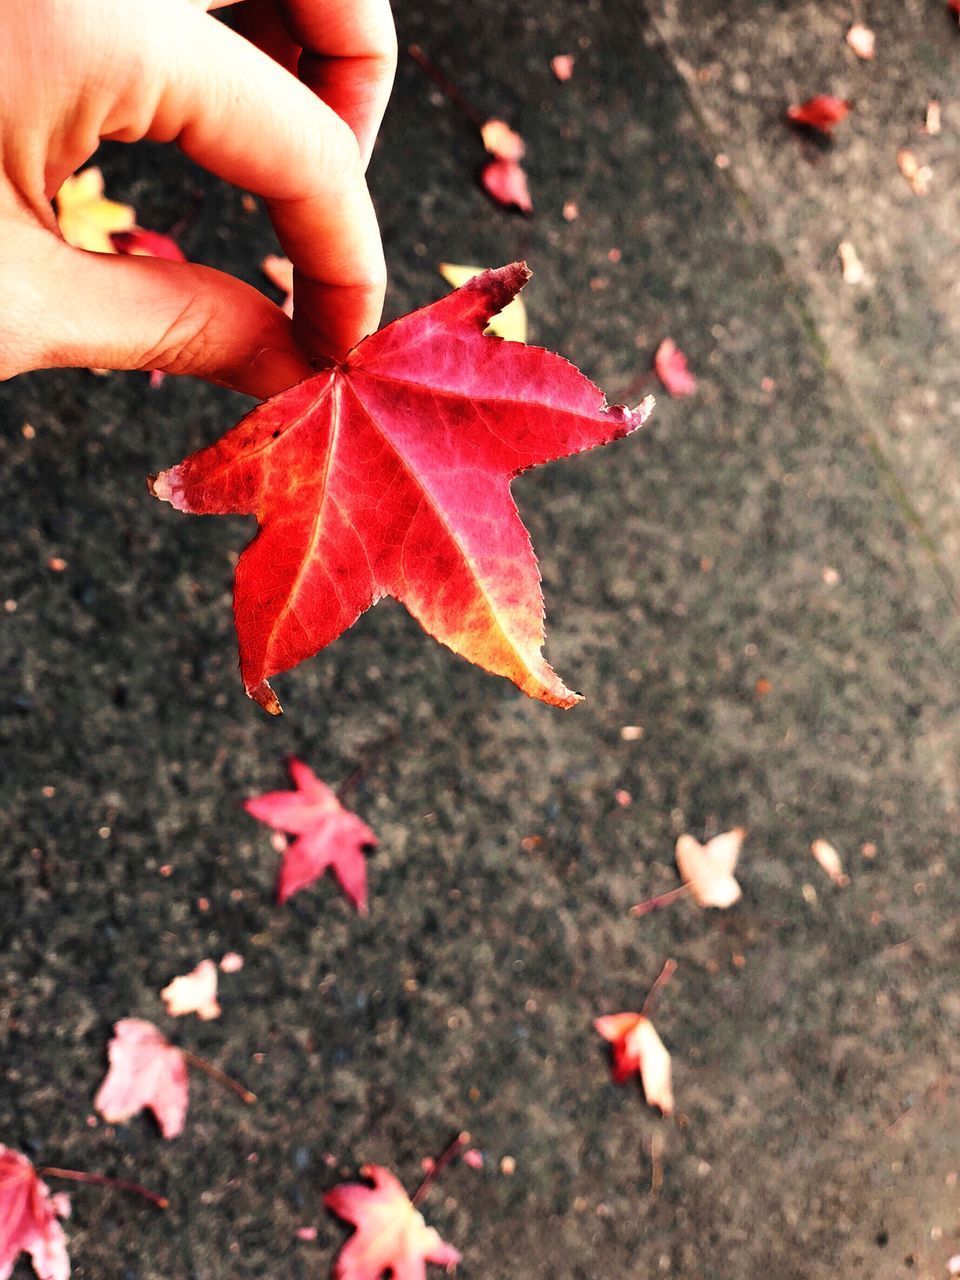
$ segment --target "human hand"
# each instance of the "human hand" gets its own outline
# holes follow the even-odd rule
[[[197,375],[261,398],[273,394],[313,373],[310,356],[341,356],[379,323],[385,284],[382,245],[364,174],[391,87],[397,52],[388,0],[1,0],[0,22],[0,380],[31,369],[60,366],[142,369]],[[66,177],[87,162],[102,139],[176,141],[188,156],[224,179],[263,197],[282,245],[295,267],[294,320],[254,288],[210,267],[142,257],[92,254],[69,246],[60,237],[50,201]],[[236,2],[236,31],[206,12]]]

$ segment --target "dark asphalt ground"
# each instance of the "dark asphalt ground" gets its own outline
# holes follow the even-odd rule
[[[325,653],[276,682],[287,715],[272,722],[244,697],[236,674],[229,600],[232,560],[251,530],[244,521],[189,519],[148,498],[143,478],[231,426],[242,400],[185,380],[151,391],[144,375],[32,374],[0,387],[0,546],[2,550],[0,682],[0,1140],[37,1160],[143,1180],[172,1198],[165,1216],[129,1199],[79,1187],[68,1232],[79,1280],[207,1280],[325,1275],[346,1231],[321,1210],[321,1193],[368,1161],[389,1165],[410,1188],[455,1131],[469,1128],[487,1168],[450,1167],[423,1205],[428,1218],[463,1251],[465,1280],[681,1277],[714,1280],[941,1277],[960,1244],[958,912],[957,623],[949,548],[925,503],[944,467],[914,472],[853,370],[923,380],[911,405],[915,454],[939,448],[960,413],[947,338],[960,322],[955,209],[935,297],[940,346],[931,348],[923,281],[896,252],[869,263],[887,300],[863,329],[848,329],[833,257],[790,240],[787,207],[879,219],[888,178],[841,162],[862,135],[888,164],[935,87],[945,101],[944,155],[956,154],[960,38],[936,3],[877,1],[860,16],[900,37],[870,65],[852,67],[842,41],[854,7],[772,3],[638,5],[396,2],[401,44],[421,43],[484,114],[505,116],[525,135],[536,214],[529,222],[493,208],[472,181],[483,156],[473,128],[406,57],[371,173],[391,269],[390,316],[441,295],[436,263],[530,261],[531,340],[564,352],[615,397],[647,369],[659,339],[672,334],[701,378],[696,399],[661,402],[644,436],[528,475],[515,488],[545,575],[549,658],[589,700],[568,714],[536,704],[433,644],[395,603],[382,603]],[[279,910],[270,901],[277,854],[238,802],[284,782],[283,757],[293,750],[334,785],[364,767],[350,802],[382,838],[371,864],[371,916],[359,920],[328,881]],[[100,155],[110,190],[161,231],[188,213],[187,254],[260,283],[259,259],[276,246],[264,215],[166,149],[113,147]],[[165,1144],[145,1116],[117,1129],[89,1121],[113,1021],[144,1016],[257,1091],[255,1109],[196,1077],[185,1135]],[[660,1120],[635,1087],[614,1087],[591,1018],[638,1004],[668,955],[679,967],[657,1002],[656,1023],[674,1058],[677,1116]],[[637,921],[629,905],[675,884],[674,839],[748,826],[737,907],[704,913],[687,902]],[[856,76],[858,111],[827,153],[798,142],[776,119],[788,97],[830,89],[839,66]],[[246,956],[245,969],[223,980],[220,1021],[166,1020],[157,994],[172,976],[231,949]],[[912,197],[897,208],[896,238],[926,260],[932,212]],[[835,890],[808,853],[818,836],[840,849],[852,883]],[[549,57],[576,52],[574,79],[556,84]],[[721,112],[738,127],[721,142],[731,167],[715,166]],[[730,81],[745,58],[758,82]]]

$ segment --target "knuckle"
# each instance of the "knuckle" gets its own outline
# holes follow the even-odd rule
[[[365,166],[358,141],[349,125],[339,117],[335,115],[328,119],[324,137],[322,162],[328,181],[331,176],[335,177],[339,185],[347,189],[365,185]]]
[[[159,336],[143,353],[136,366],[144,370],[158,369],[170,373],[189,373],[196,369],[205,367],[209,360],[213,344],[212,329],[219,310],[216,299],[209,292],[198,287],[185,301],[175,316],[165,324]]]

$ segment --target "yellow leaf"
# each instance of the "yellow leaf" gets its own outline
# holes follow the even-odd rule
[[[100,169],[93,166],[65,180],[55,198],[58,223],[63,238],[74,247],[102,253],[116,253],[109,233],[129,230],[135,226],[135,211],[130,207],[107,199],[103,197],[104,181]]]
[[[527,343],[527,314],[522,298],[517,296],[502,311],[492,318],[486,331],[509,341]],[[458,288],[485,270],[481,267],[440,263],[439,268],[440,275],[454,288]]]

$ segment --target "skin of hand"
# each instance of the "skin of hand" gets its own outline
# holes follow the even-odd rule
[[[364,173],[391,89],[397,44],[388,0],[0,0],[0,380],[39,368],[77,366],[192,374],[263,399],[315,372],[309,361],[318,356],[338,359],[379,324],[385,285],[384,252]],[[102,139],[175,141],[189,157],[225,180],[263,197],[284,250],[295,267],[294,320],[252,286],[209,267],[142,257],[98,254],[69,247],[59,234],[51,200],[65,178],[85,165]],[[231,3],[233,21],[230,27],[207,11]]]

